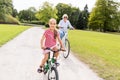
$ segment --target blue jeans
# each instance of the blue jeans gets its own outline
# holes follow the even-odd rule
[[[62,39],[64,37],[65,33],[64,31],[60,30],[59,29],[60,38]]]

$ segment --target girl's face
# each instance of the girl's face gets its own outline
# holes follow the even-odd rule
[[[54,30],[56,27],[56,20],[54,19],[52,19],[49,21],[49,25],[50,29]]]

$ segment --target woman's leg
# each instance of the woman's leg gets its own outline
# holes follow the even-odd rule
[[[63,31],[59,30],[59,32],[61,40],[62,40],[63,36],[64,38],[65,33]]]

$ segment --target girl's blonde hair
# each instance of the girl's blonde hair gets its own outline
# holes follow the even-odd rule
[[[57,23],[57,22],[55,18],[51,18],[49,21],[49,23],[53,21],[56,23]]]
[[[58,33],[56,27],[54,30],[54,39],[56,39]],[[54,21],[56,25],[57,23],[57,22],[55,18],[51,18],[49,21],[49,23],[53,21]]]

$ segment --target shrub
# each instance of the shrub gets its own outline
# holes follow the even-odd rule
[[[20,24],[20,22],[15,18],[10,15],[4,15],[4,19],[0,19],[0,23],[7,24]]]

